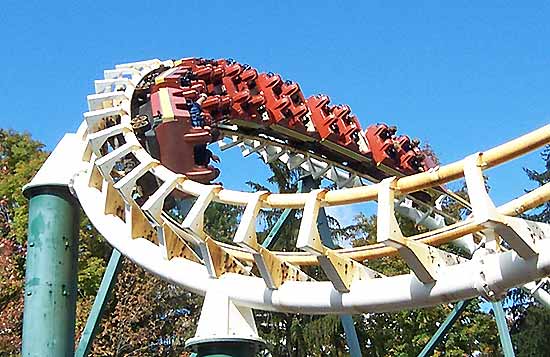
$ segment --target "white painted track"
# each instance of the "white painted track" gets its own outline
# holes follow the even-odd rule
[[[285,281],[276,289],[269,289],[262,277],[248,276],[226,271],[218,277],[213,277],[207,266],[181,257],[167,259],[165,247],[142,238],[132,238],[129,220],[124,221],[116,215],[106,213],[106,189],[109,178],[105,177],[99,188],[90,184],[90,179],[97,157],[90,153],[89,135],[95,132],[89,125],[102,116],[97,111],[113,112],[113,109],[97,108],[86,115],[86,120],[76,134],[56,148],[56,152],[71,152],[64,161],[63,154],[56,155],[64,167],[70,167],[74,174],[72,186],[86,214],[94,225],[113,247],[140,266],[166,280],[202,295],[214,286],[223,289],[235,304],[263,310],[319,314],[338,313],[382,312],[435,305],[480,296],[490,299],[497,299],[510,288],[550,275],[550,242],[545,235],[533,243],[534,255],[523,258],[514,250],[495,252],[490,249],[479,249],[471,261],[461,260],[460,264],[437,266],[434,282],[419,281],[417,269],[430,268],[424,260],[410,267],[415,273],[391,277],[369,278],[354,277],[348,292],[336,289],[333,281]],[[124,82],[122,75],[131,77],[126,81],[126,98],[130,98],[133,88],[145,74],[160,64],[158,60],[134,64],[123,65],[112,71],[106,71],[107,80]],[[304,208],[309,200],[303,195],[271,195],[261,203],[268,207],[291,207]],[[548,200],[550,190],[546,186],[519,203],[515,202],[505,207],[518,213]],[[250,199],[250,194],[233,193],[228,190],[221,190],[214,199],[229,204],[246,204]],[[198,195],[208,187],[185,180],[179,189]],[[381,188],[376,187],[362,190],[363,200],[371,200],[381,193]],[[356,265],[361,262],[353,261],[354,253],[333,251],[337,258]],[[129,112],[129,100],[116,97],[110,105]],[[350,195],[348,190],[339,196],[338,192],[331,194],[336,204],[344,204]],[[329,250],[316,251],[311,242],[306,241],[306,251],[313,251],[320,255],[330,254]],[[291,265],[302,260],[316,259],[302,254],[288,260]],[[394,255],[395,249],[382,246],[379,251]],[[467,224],[474,228],[486,223],[479,220]],[[544,143],[543,139],[538,139],[537,144],[527,145],[531,150]],[[450,240],[463,236],[449,232],[446,236]],[[133,133],[129,131],[124,134],[128,142],[132,142]],[[147,159],[142,149],[136,156],[142,161]],[[332,205],[328,200],[317,204],[316,208]],[[240,258],[242,249],[233,251],[235,259]],[[50,170],[59,170],[53,160],[49,164]],[[124,115],[121,124],[128,124],[129,117]],[[126,201],[126,211],[130,212],[132,204]],[[496,160],[494,166],[511,158]],[[419,249],[433,250],[424,244]],[[547,232],[546,227],[541,225],[541,231]],[[94,96],[92,103],[98,103]],[[48,163],[43,170],[48,170]],[[100,86],[101,91],[107,90]]]

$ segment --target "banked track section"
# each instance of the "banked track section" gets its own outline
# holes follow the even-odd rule
[[[238,192],[215,185],[203,184],[171,171],[149,155],[133,132],[131,102],[136,88],[147,74],[160,68],[173,68],[174,62],[154,60],[116,66],[114,70],[105,71],[105,79],[96,81],[96,94],[88,96],[89,110],[70,147],[59,145],[56,151],[71,150],[77,157],[73,188],[85,212],[102,235],[123,254],[149,271],[199,294],[204,294],[211,289],[222,289],[235,304],[265,310],[314,313],[375,312],[433,305],[478,296],[494,299],[512,287],[544,277],[550,273],[550,226],[513,217],[550,200],[550,185],[546,185],[500,207],[495,207],[485,189],[482,170],[504,163],[550,142],[550,125],[485,152],[474,154],[460,161],[431,170],[403,177],[389,177],[376,184],[328,191],[321,188],[310,193],[280,194],[265,192]],[[402,235],[394,214],[394,201],[396,197],[440,186],[462,177],[466,179],[472,210],[471,217],[443,228],[411,237]],[[329,249],[321,244],[316,223],[320,208],[368,201],[378,201],[377,243],[350,249]],[[256,220],[260,209],[293,208],[302,210],[296,252],[276,252],[262,248],[256,236]],[[245,207],[234,238],[234,246],[219,242],[204,232],[204,212],[212,202]],[[368,260],[397,255],[401,256],[412,270],[410,274],[386,277],[368,268]],[[471,260],[446,252],[436,246],[473,234],[483,239]],[[171,219],[164,208],[168,197],[196,197],[189,212],[181,222]],[[327,280],[315,281],[304,272],[304,266],[320,265]],[[154,178],[160,185],[146,196],[139,186],[146,176]]]

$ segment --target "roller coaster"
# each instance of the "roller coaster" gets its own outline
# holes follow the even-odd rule
[[[306,99],[298,84],[271,73],[263,73],[230,59],[187,58],[179,60],[153,60],[119,65],[104,72],[105,78],[95,81],[95,93],[87,96],[89,108],[77,132],[66,135],[26,190],[66,184],[98,231],[122,254],[155,275],[206,297],[197,332],[190,345],[210,339],[260,341],[251,309],[295,313],[320,314],[346,314],[393,311],[448,303],[480,296],[492,302],[501,298],[510,288],[534,283],[550,274],[550,226],[517,216],[550,200],[550,185],[544,185],[496,208],[485,187],[483,171],[509,161],[550,143],[550,124],[484,152],[473,153],[458,162],[439,166],[436,158],[422,149],[418,140],[397,133],[396,127],[378,123],[363,129],[348,105],[331,105],[327,95],[315,95]],[[222,151],[238,147],[244,156],[257,155],[266,163],[279,161],[306,176],[331,182],[331,188],[312,187],[308,192],[284,193],[235,191],[215,182],[221,172],[210,161],[217,160],[208,147],[216,142]],[[366,202],[377,202],[377,243],[342,249],[326,239],[318,222],[325,208]],[[299,231],[294,251],[275,251],[257,236],[259,212],[272,209],[301,210]],[[213,202],[244,208],[231,244],[207,235],[204,213]],[[369,267],[369,260],[400,256],[411,270],[408,274],[385,276]],[[396,211],[427,229],[425,233],[404,237],[396,217]],[[444,185],[464,177],[469,199],[454,194]],[[462,218],[448,213],[443,202],[451,202],[467,212]],[[464,248],[464,254],[453,253],[441,245],[452,242]],[[320,266],[324,279],[314,278],[305,271],[312,266]],[[537,296],[544,300],[548,296],[540,290]]]

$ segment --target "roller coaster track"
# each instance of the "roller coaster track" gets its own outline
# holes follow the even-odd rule
[[[213,290],[222,291],[236,305],[271,311],[313,313],[379,312],[427,306],[480,296],[494,301],[511,288],[547,276],[550,272],[550,225],[515,217],[550,200],[550,185],[545,185],[496,208],[484,187],[483,170],[502,164],[550,143],[550,126],[546,126],[482,153],[475,153],[462,160],[443,166],[428,165],[423,154],[414,144],[398,154],[382,150],[363,133],[347,107],[328,108],[330,113],[344,109],[349,131],[330,142],[317,130],[320,124],[314,119],[313,100],[286,98],[296,94],[296,84],[288,82],[278,112],[273,110],[265,91],[249,90],[248,96],[241,93],[244,87],[229,88],[225,66],[234,66],[235,62],[186,59],[178,61],[155,60],[119,65],[105,72],[105,78],[95,82],[96,92],[88,97],[89,108],[77,133],[69,135],[60,143],[48,161],[63,162],[61,170],[72,176],[72,188],[88,217],[101,234],[124,255],[154,274],[201,295]],[[335,182],[337,189],[315,189],[308,193],[240,192],[209,183],[217,176],[215,168],[190,162],[186,167],[170,167],[178,157],[168,157],[162,151],[171,130],[157,130],[156,139],[162,150],[154,154],[143,130],[169,123],[187,122],[185,132],[193,137],[187,141],[195,144],[212,141],[212,129],[220,130],[220,148],[240,147],[244,155],[256,153],[266,161],[280,160],[317,178],[326,178]],[[321,208],[377,201],[377,243],[346,249],[331,249],[322,244],[316,224]],[[395,216],[395,203],[398,198],[412,199],[417,208],[434,208],[437,197],[448,194],[443,185],[465,177],[470,200],[458,202],[472,210],[468,217],[415,236],[404,237]],[[261,209],[302,209],[295,251],[282,252],[265,249],[257,239],[257,218]],[[213,202],[245,208],[231,244],[221,242],[205,233],[204,212]],[[411,269],[409,274],[384,276],[368,267],[369,260],[400,255]],[[206,94],[202,112],[208,128],[190,128],[187,99],[196,100],[202,92]],[[440,246],[464,237],[475,240],[477,247],[472,257],[462,257],[444,250]],[[185,216],[177,220],[169,211],[173,200],[186,200],[193,205]],[[306,266],[320,266],[326,280],[316,280],[306,274]],[[276,75],[250,74],[251,67],[239,65],[240,74],[270,79]],[[410,151],[415,158],[408,163],[400,159]],[[431,216],[449,215],[440,209]],[[245,96],[245,101],[237,102],[234,96]],[[391,150],[402,150],[394,144]]]

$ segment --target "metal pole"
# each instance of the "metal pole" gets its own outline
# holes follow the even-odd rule
[[[507,323],[505,313],[503,309],[501,300],[496,302],[492,302],[492,305],[499,333],[500,342],[505,356],[508,357],[514,357],[515,355],[509,332]]]
[[[434,351],[436,347],[444,338],[453,325],[460,316],[462,312],[467,306],[471,300],[464,300],[456,303],[451,312],[447,317],[444,322],[440,325],[438,329],[424,348],[419,354],[418,357],[424,357],[431,356]]]
[[[121,253],[117,250],[113,248],[110,259],[103,277],[91,310],[79,342],[78,347],[75,353],[75,357],[83,357],[87,356],[91,348],[105,308],[115,283],[122,264]]]
[[[77,263],[79,216],[79,205],[66,186],[38,186],[24,192],[30,199],[25,285],[22,356],[72,356],[74,352],[74,338],[77,288]]]
[[[350,357],[361,357],[361,351],[359,342],[355,327],[354,322],[351,315],[340,315],[340,319],[345,333],[347,343],[350,353]]]
[[[288,220],[291,216],[293,209],[286,208],[283,212],[267,236],[262,243],[263,248],[272,249],[278,238],[281,228],[286,224]],[[303,193],[303,185],[302,181],[298,181],[298,191]]]
[[[283,211],[283,212],[267,236],[262,243],[263,248],[271,249],[277,240],[279,233],[281,229],[286,223],[290,217],[293,210],[288,208]]]

